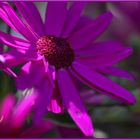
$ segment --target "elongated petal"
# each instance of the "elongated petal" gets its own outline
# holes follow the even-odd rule
[[[44,75],[44,77],[40,83],[36,86],[35,91],[36,92],[38,96],[35,108],[35,112],[33,120],[34,124],[36,124],[40,123],[43,119],[44,114],[47,112],[47,107],[50,103],[53,91],[53,87],[51,83],[46,75]]]
[[[62,102],[62,100],[59,89],[58,90],[58,85],[55,85],[54,90],[53,88],[53,93],[51,101],[49,107],[48,105],[48,110],[54,113],[62,113],[64,108]]]
[[[45,21],[46,33],[50,35],[60,36],[58,35],[60,35],[65,21],[67,9],[66,10],[67,2],[55,2],[51,1],[49,2],[48,2],[46,10],[46,17]]]
[[[17,103],[17,105],[14,109],[13,115],[12,118],[12,123],[14,127],[18,127],[22,125],[23,125],[24,122],[29,114],[33,107],[33,105],[36,99],[36,94],[31,93],[27,95],[26,95],[18,105]]]
[[[43,58],[43,62],[45,67],[45,72],[47,73],[49,81],[51,82],[54,87],[55,75],[56,75],[55,72],[55,67],[50,66],[48,62],[47,62],[45,58]]]
[[[32,60],[36,60],[37,58],[37,54],[31,51],[27,51],[19,50],[11,49],[13,50],[10,50],[7,52],[0,55],[0,58],[3,59],[3,64],[4,64],[8,67],[12,67],[16,66],[20,64],[22,64],[28,61]]]
[[[29,62],[27,63],[22,67],[17,79],[16,84],[18,89],[23,89],[21,90],[28,88],[32,88],[34,86],[38,84],[43,77],[45,70],[44,66],[42,61],[36,61],[34,62]]]
[[[116,67],[107,67],[109,68],[104,68],[97,70],[100,72],[104,74],[106,74],[119,77],[128,79],[129,80],[134,80],[134,79],[133,75],[126,71]]]
[[[94,23],[92,23],[78,31],[73,33],[73,35],[72,33],[68,39],[71,44],[75,50],[80,49],[87,46],[87,45],[92,44],[90,43],[94,40],[105,31],[105,29],[109,26],[112,19],[112,14],[110,12],[106,12],[108,13],[105,13],[97,18],[97,19],[92,22]]]
[[[15,103],[15,97],[12,95],[7,95],[4,99],[2,103],[1,109],[0,113],[2,118],[1,117],[2,121],[3,122],[8,122],[10,120],[12,111]]]
[[[33,32],[34,31],[29,30],[22,21],[17,15],[15,12],[7,2],[0,2],[0,9],[4,10],[6,12],[7,16],[10,21],[14,26],[19,33],[20,33],[26,38],[32,42],[36,42],[37,37],[36,36]]]
[[[121,49],[123,50],[113,53],[109,54],[105,54],[101,56],[99,55],[100,56],[95,56],[95,58],[93,54],[93,57],[87,57],[83,58],[85,57],[81,58],[83,57],[79,58],[76,58],[77,61],[83,64],[87,65],[91,68],[93,69],[107,67],[107,66],[111,66],[117,63],[121,60],[127,57],[131,54],[132,54],[133,51],[132,48],[128,48],[124,49]]]
[[[75,2],[77,1],[73,2],[73,4],[70,8],[67,13],[66,21],[65,22],[65,27],[64,25],[62,36],[64,37],[68,37],[68,36],[72,31],[77,24],[80,18],[82,12],[86,4],[86,2]]]
[[[48,107],[47,107],[49,111],[53,112],[54,113],[59,113],[63,111],[62,101],[60,95],[60,94],[57,83],[56,81],[55,83],[56,79],[56,75],[55,68],[51,66],[50,67],[48,61],[47,63],[45,59],[43,59],[43,60],[45,67],[45,72],[47,73],[49,81],[50,81],[53,87],[53,91],[52,98]]]
[[[122,87],[118,84],[117,84],[103,76],[103,75],[100,74],[95,71],[91,70],[87,67],[81,64],[74,62],[73,65],[73,69],[75,73],[79,76],[79,78],[81,77],[87,84],[88,82],[88,85],[94,89],[95,88],[99,89],[99,90],[104,92],[102,93],[105,93],[111,96],[111,97],[115,97],[116,99],[121,100],[125,102],[130,104],[134,104],[135,102],[135,97],[132,95],[133,94]]]
[[[17,1],[19,2],[15,2],[17,8],[20,13],[26,21],[27,25],[28,23],[28,27],[29,27],[39,36],[43,36],[45,33],[44,28],[45,30],[43,22],[39,13],[39,12],[36,7],[33,3],[34,2],[28,2],[30,1],[26,2],[21,2]]]
[[[48,63],[49,62],[44,62],[43,60],[43,63],[45,67],[45,73],[41,75],[43,75],[43,79],[35,86],[35,91],[38,95],[38,98],[35,109],[36,110],[35,112],[34,119],[33,119],[35,124],[38,124],[43,118],[43,116],[47,110],[48,107],[51,103],[53,94],[54,84],[55,78],[54,73],[55,73],[54,69],[51,69]]]
[[[94,22],[94,19],[86,16],[81,16],[76,26],[73,31],[74,32],[76,32],[83,28],[84,28]]]
[[[77,125],[78,125],[85,135],[90,136],[94,135],[93,134],[93,129],[91,120],[82,102],[74,85],[72,82],[71,78],[70,78],[68,73],[67,72],[62,70],[63,71],[59,70],[61,71],[58,71],[58,82],[60,90],[60,91],[64,104],[66,107],[69,113]]]
[[[5,22],[6,24],[7,22],[7,26],[8,25],[13,29],[16,31],[17,31],[14,25],[9,19],[8,15],[7,14],[4,10],[0,8],[0,18],[2,18]]]
[[[10,76],[14,76],[12,77],[17,78],[17,76],[11,69],[6,66],[5,66],[1,69]]]
[[[1,55],[0,56],[0,70],[4,71],[5,73],[16,78],[17,76],[7,65],[5,62],[6,62],[5,59],[5,57]]]
[[[19,38],[5,33],[0,31],[0,43],[2,43],[9,46],[14,48],[26,50],[30,48],[31,44],[29,42]]]
[[[91,44],[93,45],[88,46],[85,48],[81,50],[76,51],[76,55],[79,57],[85,57],[83,58],[91,57],[95,57],[100,56],[100,57],[104,55],[109,55],[113,53],[117,53],[123,50],[127,49],[128,48],[120,43],[121,42],[110,40],[106,40],[108,41],[102,41],[95,43]]]

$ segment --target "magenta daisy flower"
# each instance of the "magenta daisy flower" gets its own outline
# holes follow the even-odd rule
[[[31,94],[26,96],[19,102],[17,102],[15,96],[13,95],[7,95],[4,99],[1,105],[0,110],[0,129],[1,133],[0,134],[0,138],[27,138],[38,137],[49,130],[54,127],[50,121],[43,121],[39,124],[37,125],[33,125],[29,127],[25,127],[25,121],[29,115],[33,107],[33,102],[35,101],[36,97],[34,94]]]
[[[109,66],[108,71],[111,72],[109,68],[132,53],[132,49],[124,46],[115,41],[110,41],[94,42],[108,27],[112,19],[112,15],[109,11],[105,13],[93,20],[81,14],[85,6],[85,2],[73,2],[68,8],[67,2],[48,2],[47,5],[44,24],[35,5],[31,2],[14,2],[21,17],[21,19],[8,3],[4,2],[0,2],[0,16],[12,29],[24,36],[25,39],[23,39],[13,36],[0,31],[0,42],[14,48],[2,55],[5,59],[5,64],[10,67],[25,63],[21,69],[16,82],[18,89],[27,89],[33,88],[34,92],[38,94],[38,99],[36,103],[36,110],[34,120],[37,123],[46,111],[46,109],[55,113],[59,113],[66,109],[75,122],[83,132],[87,136],[93,135],[93,129],[91,120],[84,106],[76,87],[74,83],[75,78],[76,78],[95,90],[108,95],[116,99],[120,100],[129,104],[133,104],[135,100],[134,96],[124,88],[105,77],[102,73],[103,69]],[[120,73],[113,67],[116,71],[113,72],[114,75]],[[130,78],[130,76],[125,73],[125,77]]]

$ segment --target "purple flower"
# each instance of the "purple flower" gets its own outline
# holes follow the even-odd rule
[[[15,96],[11,94],[5,97],[2,103],[0,110],[0,138],[16,138],[14,137],[27,138],[38,137],[49,130],[53,127],[52,123],[49,121],[43,121],[39,124],[37,125],[33,125],[29,127],[24,127],[25,121],[29,115],[31,110],[33,107],[33,102],[34,102],[36,98],[35,94],[27,95],[19,102],[17,102]]]
[[[34,91],[38,96],[36,104],[36,112],[33,120],[37,123],[46,111],[46,108],[55,113],[59,113],[66,109],[75,122],[83,132],[85,135],[89,136],[93,135],[93,129],[91,120],[81,99],[74,83],[75,79],[78,79],[95,90],[119,100],[131,104],[135,103],[135,97],[128,91],[104,76],[101,71],[107,67],[116,69],[113,73],[114,75],[123,72],[112,66],[132,53],[132,49],[124,46],[115,41],[108,41],[94,42],[108,27],[112,19],[112,15],[109,11],[105,13],[93,20],[82,15],[81,14],[85,6],[85,2],[73,2],[69,9],[67,6],[67,2],[48,2],[46,10],[45,21],[44,24],[37,9],[32,2],[14,2],[22,18],[19,17],[9,4],[5,2],[0,2],[0,16],[12,29],[24,36],[25,40],[17,37],[9,35],[3,32],[0,32],[0,42],[1,42],[13,48],[2,55],[6,59],[5,64],[10,67],[17,66],[15,65],[26,63],[21,69],[16,82],[18,89],[34,88]],[[125,77],[130,79],[130,75],[125,73]],[[109,72],[113,71],[108,70]]]

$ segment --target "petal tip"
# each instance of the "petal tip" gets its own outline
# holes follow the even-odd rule
[[[136,99],[134,95],[130,102],[130,105],[135,105],[136,103]]]
[[[94,129],[92,128],[89,130],[88,131],[86,134],[86,136],[94,136]]]

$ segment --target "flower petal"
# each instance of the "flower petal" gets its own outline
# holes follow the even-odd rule
[[[4,99],[2,103],[0,114],[2,115],[0,115],[2,118],[1,117],[2,121],[3,122],[8,122],[10,120],[12,111],[15,103],[15,97],[12,95],[7,95]]]
[[[101,46],[101,44],[102,44],[104,43],[99,44],[101,43],[95,45],[95,49],[94,46],[89,48],[90,49],[85,50],[85,54],[84,51],[79,52],[78,54],[78,52],[76,53],[80,56],[79,57],[77,56],[76,60],[81,63],[88,65],[90,68],[94,69],[106,67],[111,66],[117,63],[121,60],[127,57],[132,54],[133,50],[132,48],[128,47],[120,47],[123,45],[119,45],[119,43],[114,44],[113,48],[111,50],[111,46],[109,45],[107,46],[109,47],[105,47],[107,44],[111,44],[108,42]],[[98,49],[97,47],[98,45]]]
[[[28,61],[32,60],[36,60],[37,58],[37,54],[31,51],[28,51],[18,50],[13,49],[8,51],[7,52],[0,55],[0,59],[3,58],[3,64],[7,66],[8,67],[12,67],[16,66],[20,64],[22,64]]]
[[[24,24],[22,21],[17,15],[10,5],[6,2],[0,2],[0,9],[5,11],[6,14],[11,23],[13,24],[16,29],[16,31],[18,31],[20,33],[26,38],[32,42],[36,42],[37,37],[36,36],[33,32],[34,31],[29,30]]]
[[[17,76],[7,65],[5,62],[5,57],[1,55],[0,56],[0,70],[2,70],[9,75],[15,77],[16,79]]]
[[[33,120],[34,124],[37,124],[41,122],[43,118],[43,116],[45,113],[46,111],[47,113],[47,107],[50,103],[53,91],[53,87],[50,81],[49,80],[47,75],[44,75],[43,79],[40,82],[37,86],[36,85],[35,91],[37,94],[38,95],[35,107],[35,112]]]
[[[7,25],[8,25],[17,32],[17,31],[14,25],[9,19],[9,18],[7,14],[4,10],[0,8],[0,17],[4,20]]]
[[[14,36],[8,34],[0,31],[0,42],[6,45],[10,46],[14,48],[26,50],[30,48],[31,44],[27,41]],[[32,48],[33,50],[33,47]]]
[[[73,31],[74,32],[76,32],[83,28],[84,28],[94,22],[94,19],[91,18],[86,16],[81,16],[76,26]]]
[[[2,68],[3,71],[9,75],[15,77],[13,78],[17,78],[17,75],[9,68],[5,66],[6,67]]]
[[[27,95],[26,95],[18,105],[17,103],[17,105],[14,109],[13,115],[12,118],[12,123],[14,127],[18,127],[22,125],[23,125],[23,124],[30,112],[33,107],[33,105],[36,99],[36,94],[31,93]]]
[[[135,101],[135,97],[132,95],[133,94],[122,87],[118,84],[117,84],[110,80],[105,77],[97,72],[92,70],[85,66],[79,63],[75,62],[73,64],[73,70],[79,78],[81,80],[85,83],[87,84],[94,89],[96,88],[97,89],[103,93],[105,93],[110,96],[130,104],[134,104],[136,100]]]
[[[109,40],[105,41],[102,41],[94,43],[91,45],[86,47],[86,48],[79,50],[75,51],[76,55],[79,57],[85,57],[83,58],[88,57],[94,57],[98,56],[107,55],[114,53],[116,53],[124,49],[126,49],[128,48],[117,41]]]
[[[68,37],[68,36],[72,31],[77,24],[80,18],[82,12],[85,7],[86,3],[87,2],[75,2],[77,1],[73,2],[72,6],[70,8],[67,13],[65,24],[63,30],[62,36],[64,37]]]
[[[43,22],[39,13],[39,12],[36,7],[33,3],[34,2],[27,1],[29,2],[20,2],[22,1],[18,2],[20,1],[16,2],[15,0],[15,4],[18,10],[23,17],[26,21],[27,25],[28,23],[28,27],[29,27],[39,36],[44,36],[45,33],[44,28],[45,30]]]
[[[59,70],[58,73],[58,83],[60,90],[60,94],[61,92],[62,99],[69,113],[77,125],[78,125],[85,135],[90,136],[94,135],[93,134],[93,129],[91,120],[82,102],[74,85],[72,82],[71,78],[70,78],[68,73],[66,72],[68,71],[63,70]]]
[[[68,39],[71,44],[75,50],[80,49],[87,46],[87,45],[92,44],[90,43],[94,40],[105,31],[105,29],[109,26],[112,19],[112,14],[109,12],[108,12],[104,13],[104,14],[100,16],[92,22],[92,23],[78,31],[73,33],[73,34],[70,35]]]
[[[16,81],[17,88],[23,90],[27,88],[31,88],[39,83],[41,82],[39,81],[43,78],[45,70],[44,66],[42,61],[37,61],[33,62],[33,60],[31,63],[31,61],[27,63],[22,67],[20,72]]]
[[[58,36],[60,35],[65,21],[67,9],[66,10],[67,2],[57,2],[49,1],[47,5],[46,12],[46,17],[45,21],[46,33],[49,35],[53,35]]]
[[[134,78],[132,74],[126,71],[116,67],[106,67],[108,68],[104,68],[98,69],[98,71],[104,74],[106,74],[119,77],[128,79],[129,80],[134,80]]]
[[[58,90],[58,86],[56,83],[55,86],[53,90],[53,93],[51,101],[49,107],[48,105],[48,110],[54,113],[62,113],[64,108],[63,107],[62,101],[59,89]]]

